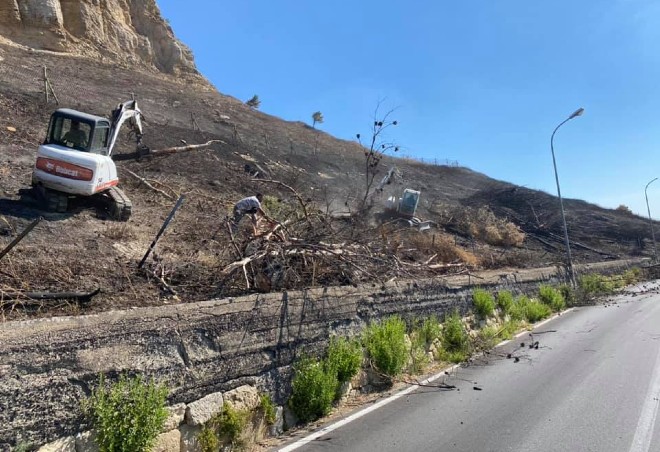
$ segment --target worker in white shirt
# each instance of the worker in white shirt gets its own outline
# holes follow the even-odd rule
[[[258,221],[257,214],[265,218],[270,219],[270,217],[266,214],[262,208],[261,203],[263,196],[260,192],[254,196],[248,197],[242,199],[235,204],[233,208],[232,232],[236,232],[242,218],[248,213],[251,217],[254,235],[256,235],[257,231],[257,225]]]

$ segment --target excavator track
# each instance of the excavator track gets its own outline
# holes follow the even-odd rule
[[[130,218],[132,211],[132,204],[130,200],[122,190],[116,187],[111,187],[106,193],[110,201],[109,210],[110,216],[117,221],[126,221]]]
[[[37,200],[41,202],[48,212],[52,212],[63,213],[67,212],[68,206],[68,194],[63,193],[48,189],[39,184],[33,187]]]

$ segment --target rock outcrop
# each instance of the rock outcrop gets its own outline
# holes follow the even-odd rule
[[[176,38],[171,28],[161,15],[155,0],[3,0],[0,4],[0,36],[13,43],[37,49],[95,57],[151,67],[168,74],[197,73],[191,51]]]

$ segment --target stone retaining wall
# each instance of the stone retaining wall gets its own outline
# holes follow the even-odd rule
[[[382,285],[312,289],[303,291],[266,294],[178,305],[110,312],[94,315],[0,323],[0,451],[15,446],[18,437],[31,444],[42,444],[88,430],[80,411],[80,401],[85,398],[101,372],[111,379],[122,372],[145,374],[167,384],[170,389],[169,404],[191,403],[213,393],[224,392],[246,384],[270,393],[277,404],[284,404],[289,390],[290,363],[302,353],[322,352],[332,334],[356,334],[367,322],[392,314],[399,314],[406,318],[441,315],[454,309],[464,313],[471,308],[471,290],[475,284],[526,292],[535,291],[539,282],[557,280],[554,267],[509,273],[493,272],[412,282],[394,282]],[[616,271],[638,262],[619,261],[594,265],[590,271]]]

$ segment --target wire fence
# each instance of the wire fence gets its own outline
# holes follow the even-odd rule
[[[459,167],[461,166],[458,160],[446,159],[430,158],[426,158],[409,155],[405,154],[398,157],[428,165],[439,166]]]

